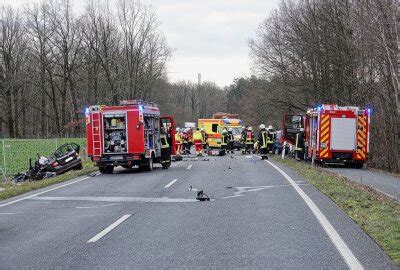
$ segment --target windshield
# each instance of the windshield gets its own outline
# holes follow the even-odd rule
[[[241,133],[243,129],[243,127],[229,127],[232,128],[232,132],[234,136],[239,135],[241,135]]]

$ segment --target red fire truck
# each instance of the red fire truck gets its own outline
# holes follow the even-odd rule
[[[304,129],[302,136],[304,141],[304,155],[305,159],[313,159],[318,162],[327,163],[339,163],[358,168],[362,168],[364,163],[367,159],[369,151],[370,119],[371,109],[360,109],[359,107],[347,106],[342,107],[337,105],[321,105],[308,109],[306,114],[288,115],[284,117],[283,129],[284,139],[296,146],[296,136]]]
[[[122,166],[126,168],[137,166],[141,169],[151,171],[154,163],[161,163],[161,128],[164,127],[167,133],[168,142],[170,146],[170,154],[175,154],[174,144],[175,132],[174,120],[172,116],[161,116],[158,106],[154,103],[137,100],[130,100],[126,101],[122,101],[119,106],[114,106],[94,105],[86,109],[86,122],[87,152],[89,156],[102,173],[112,173],[115,166]],[[168,161],[166,169],[172,164]]]

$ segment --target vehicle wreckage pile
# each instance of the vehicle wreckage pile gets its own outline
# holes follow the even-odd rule
[[[26,181],[34,181],[41,180],[45,178],[50,178],[64,173],[71,170],[78,170],[83,169],[82,161],[79,154],[80,150],[80,146],[75,143],[67,143],[60,146],[54,153],[47,157],[40,156],[40,153],[37,154],[38,157],[34,164],[32,164],[32,159],[29,159],[29,169],[25,172],[19,173],[11,180],[16,183]]]

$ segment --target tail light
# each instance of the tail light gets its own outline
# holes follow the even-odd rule
[[[55,167],[59,166],[59,163],[58,162],[54,162],[53,161],[52,166]]]

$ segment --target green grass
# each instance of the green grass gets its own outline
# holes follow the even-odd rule
[[[5,161],[6,173],[8,177],[12,176],[20,172],[26,171],[29,166],[29,159],[32,158],[33,164],[37,157],[37,152],[42,156],[47,156],[53,153],[55,149],[65,143],[70,142],[74,142],[80,145],[82,150],[84,149],[86,140],[83,138],[59,138],[57,139],[8,139],[0,140],[0,167],[4,168],[4,158],[3,154],[5,153]],[[2,174],[0,169],[0,179],[2,179]],[[5,147],[3,152],[3,141]],[[83,152],[81,156],[86,156]]]
[[[300,175],[302,176],[323,193],[329,197],[357,223],[365,232],[369,234],[398,265],[400,265],[400,204],[373,190],[372,189],[350,181],[343,177],[333,173],[329,173],[317,167],[315,167],[303,162],[298,162],[290,158],[283,160],[274,157],[274,160],[284,164],[296,171]]]
[[[74,171],[70,171],[62,175],[51,178],[45,179],[38,181],[26,182],[16,185],[8,181],[4,182],[0,182],[0,187],[6,189],[0,193],[0,200],[2,200],[15,196],[31,191],[49,186],[50,185],[58,183],[65,181],[96,171],[97,167],[94,166],[92,162],[87,161],[83,163],[84,167],[82,170]]]

